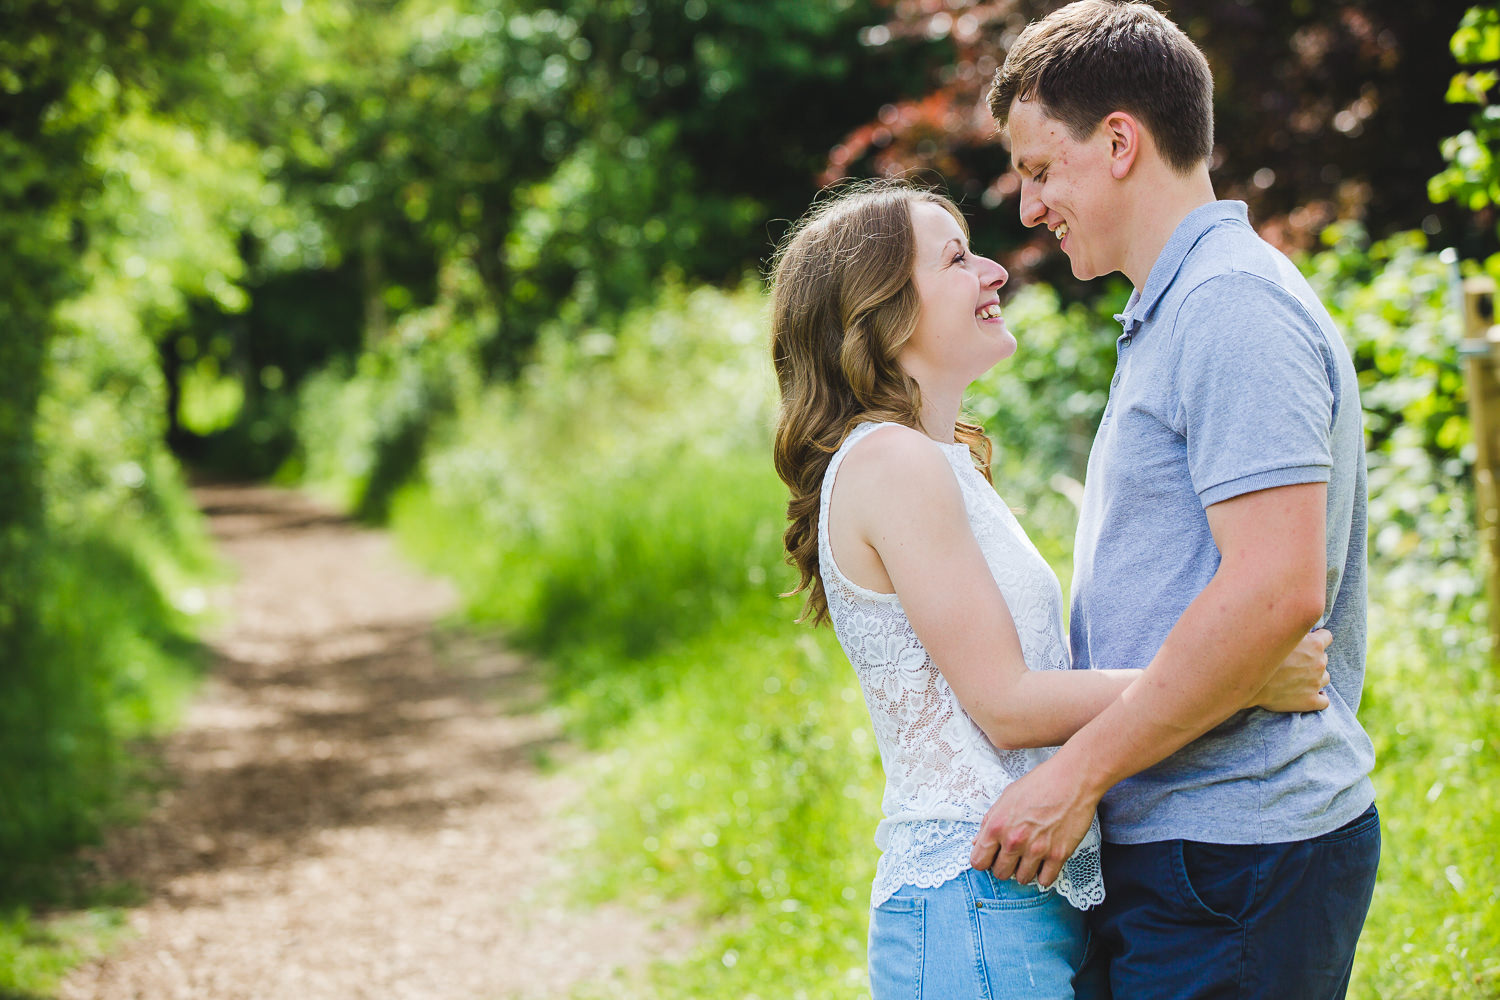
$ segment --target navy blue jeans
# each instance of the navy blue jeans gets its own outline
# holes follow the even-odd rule
[[[1336,1000],[1345,997],[1357,941],[1371,902],[1380,850],[1379,818],[1374,806],[1340,829],[1307,841],[1253,845],[1221,845],[1179,840],[1133,845],[1105,843],[1102,858],[1107,892],[1104,904],[1090,912],[1090,923],[1107,962],[1113,1000],[1252,1000]]]

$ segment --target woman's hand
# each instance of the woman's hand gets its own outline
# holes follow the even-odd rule
[[[1256,695],[1251,706],[1277,712],[1305,712],[1322,710],[1329,705],[1329,699],[1321,690],[1331,682],[1327,669],[1327,650],[1333,635],[1325,628],[1308,634],[1276,669]]]

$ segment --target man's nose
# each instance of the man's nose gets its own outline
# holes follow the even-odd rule
[[[1020,218],[1024,226],[1032,227],[1040,224],[1046,214],[1046,207],[1036,193],[1030,182],[1024,180],[1021,187],[1020,204]]]

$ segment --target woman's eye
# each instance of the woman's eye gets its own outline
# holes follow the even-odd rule
[[[962,264],[967,259],[967,255],[963,252],[959,252],[954,256],[952,263],[957,264]]]

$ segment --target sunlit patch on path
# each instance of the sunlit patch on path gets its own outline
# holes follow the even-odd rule
[[[457,600],[450,588],[415,573],[395,558],[384,535],[353,526],[300,495],[262,488],[215,486],[197,492],[223,550],[240,574],[226,594],[226,622],[210,638],[219,662],[165,753],[171,780],[146,823],[116,835],[97,855],[104,874],[136,882],[148,897],[128,918],[137,936],[110,956],[75,971],[60,992],[60,1000],[295,997],[299,1000],[535,998],[558,996],[583,983],[598,982],[681,943],[680,932],[662,931],[653,917],[618,907],[580,909],[560,890],[586,831],[568,815],[579,791],[565,775],[539,772],[536,761],[566,754],[555,719],[541,707],[540,688],[528,664],[496,641],[434,626]]]

